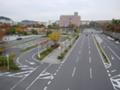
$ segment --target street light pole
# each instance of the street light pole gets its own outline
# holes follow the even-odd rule
[[[9,66],[9,54],[5,55],[7,56],[7,65],[8,71],[10,69]]]

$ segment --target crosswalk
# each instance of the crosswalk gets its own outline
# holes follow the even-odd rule
[[[20,72],[14,72],[16,73],[12,72],[0,72],[0,77],[3,77],[1,76],[6,77],[13,77],[22,78],[27,76],[31,73],[32,73],[35,68],[34,68],[27,66],[18,66],[22,69],[21,70]]]
[[[41,73],[40,76],[39,80],[40,79],[50,79],[50,80],[54,79],[54,77],[51,73],[45,72],[46,73]]]
[[[120,74],[118,75],[117,75],[113,77],[110,78],[111,81],[115,90],[120,90]]]

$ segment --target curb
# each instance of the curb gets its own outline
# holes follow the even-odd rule
[[[111,63],[107,55],[98,41],[97,41],[95,36],[94,35],[93,39],[95,46],[96,46],[100,56],[105,67],[107,69],[111,67]],[[102,53],[105,55],[106,59],[107,59],[108,63],[106,63],[104,57],[103,57]],[[100,48],[99,50],[98,44],[97,46],[97,42],[99,44]],[[100,49],[102,50],[100,51]],[[101,51],[102,51],[102,52],[101,54]]]

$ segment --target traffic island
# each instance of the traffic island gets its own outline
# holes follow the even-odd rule
[[[42,60],[52,52],[57,48],[59,47],[59,44],[55,45],[53,45],[47,48],[38,54],[37,57],[38,60]]]
[[[79,37],[79,35],[76,36],[76,38],[75,36],[73,40],[71,40],[72,42],[68,47],[63,50],[63,52],[56,58],[59,59],[61,61],[63,61],[66,55],[72,47],[72,46],[76,41]]]

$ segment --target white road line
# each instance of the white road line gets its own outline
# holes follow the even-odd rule
[[[90,79],[92,79],[92,68],[90,68]]]
[[[113,54],[120,60],[120,56],[118,56],[108,45],[108,47]]]
[[[47,90],[48,87],[46,85],[43,90]]]
[[[33,57],[35,57],[35,56],[38,52],[34,54],[33,53],[32,58],[33,60],[39,63],[42,63],[40,61]]]
[[[89,54],[91,54],[91,51],[89,49]]]
[[[14,90],[14,88],[27,78],[30,74],[29,75],[25,77],[15,84],[10,90]],[[39,66],[33,70],[34,71],[30,73],[32,73],[37,69],[39,68]]]
[[[91,63],[91,57],[89,57],[89,63]]]
[[[114,58],[111,54],[111,59],[114,60]]]
[[[20,58],[18,56],[16,60],[17,64],[19,64],[21,67],[22,65],[19,61]]]
[[[109,70],[106,71],[109,73]]]
[[[72,73],[72,77],[74,77],[76,71],[76,67],[75,66]]]
[[[117,71],[115,68],[114,70],[110,71],[113,73]]]
[[[56,73],[53,74],[56,75]]]
[[[37,76],[32,82],[25,90],[28,90],[40,77],[41,73],[44,73],[51,65],[52,64],[49,65]]]
[[[112,74],[108,74],[109,78],[111,75]]]
[[[58,72],[60,70],[58,69],[55,71]]]
[[[48,83],[48,86],[51,82],[50,80]]]
[[[69,88],[66,90],[71,90]]]

